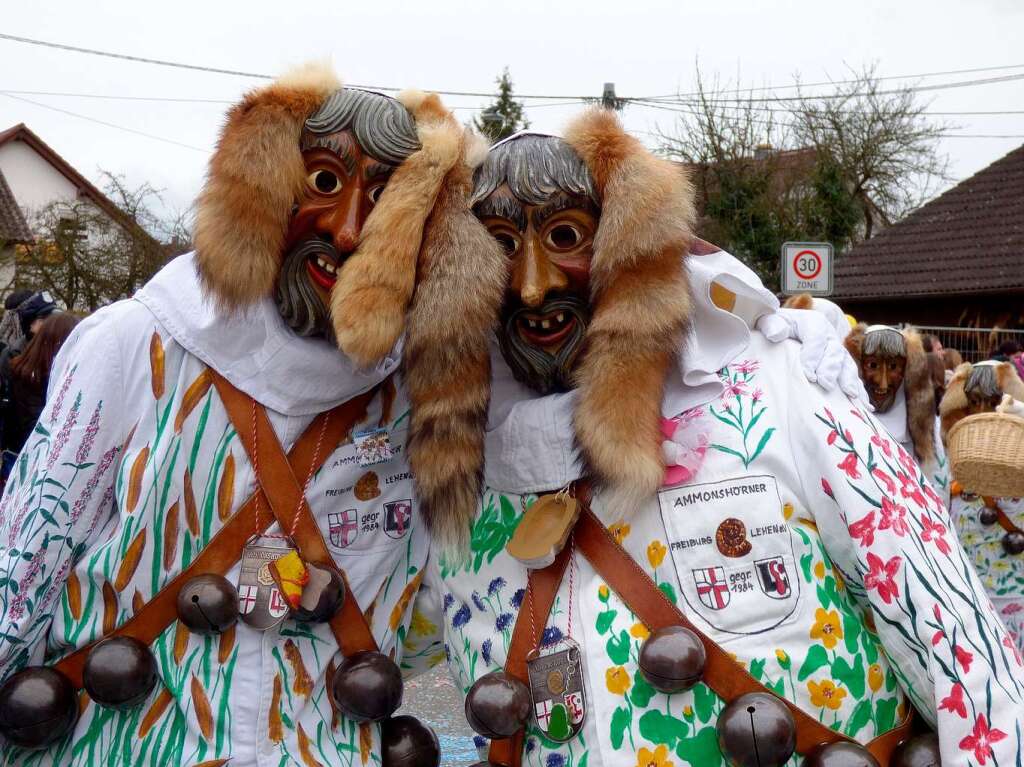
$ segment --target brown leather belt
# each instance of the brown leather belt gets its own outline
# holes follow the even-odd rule
[[[279,495],[274,489],[265,497],[267,489],[261,480],[260,487],[225,523],[185,569],[169,582],[127,621],[102,637],[130,636],[150,646],[177,618],[177,596],[182,586],[193,577],[203,574],[225,574],[239,561],[244,544],[256,532],[256,503],[275,508],[273,499]],[[271,427],[261,406],[257,408],[264,426],[260,430],[261,459],[269,466],[283,460],[292,478],[318,470],[365,413],[376,389],[356,397],[316,417],[302,434],[286,458],[272,429],[273,441],[262,431]],[[251,399],[214,372],[214,381],[234,426],[248,449],[247,436],[251,439]],[[340,625],[347,615],[353,632],[352,639],[338,640],[343,652],[347,654],[358,649],[377,649],[375,644],[367,645],[367,633],[373,639],[355,600],[349,597],[331,625],[338,637]],[[54,666],[78,687],[82,687],[82,672],[88,652],[100,639],[69,654]],[[311,518],[299,524],[304,539],[310,537],[309,522],[324,545],[315,522]],[[242,420],[250,425],[243,431],[233,413],[240,407],[247,411]],[[315,544],[307,544],[314,553],[310,561],[330,563],[320,557],[326,550],[316,551]],[[276,514],[260,522],[260,532],[265,532],[275,521]],[[282,466],[276,465],[272,477],[283,475]],[[316,449],[322,433],[322,444],[318,455]]]
[[[858,742],[831,729],[790,702],[780,697],[751,676],[730,654],[700,631],[667,597],[641,567],[615,540],[609,531],[597,518],[583,499],[578,499],[584,506],[573,532],[575,545],[607,584],[650,631],[672,626],[683,626],[694,632],[703,643],[706,651],[706,663],[702,681],[727,703],[747,693],[759,692],[773,695],[789,708],[797,723],[797,752],[807,755],[821,745],[838,742]],[[561,551],[553,564],[542,570],[530,571],[523,605],[532,598],[538,630],[532,633],[521,609],[512,635],[505,667],[506,672],[529,685],[526,669],[526,656],[537,644],[546,622],[568,561],[568,547]],[[897,745],[911,736],[911,716],[900,725],[862,745],[885,767]],[[509,767],[517,767],[521,764],[523,731],[512,738],[492,741],[488,757],[491,762]]]

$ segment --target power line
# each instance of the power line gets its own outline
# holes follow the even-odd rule
[[[212,151],[199,147],[127,127],[94,118],[74,112],[35,101],[19,96],[0,91],[0,95],[40,107],[101,125],[166,143],[208,154]]]

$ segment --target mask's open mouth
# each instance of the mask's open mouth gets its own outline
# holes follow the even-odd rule
[[[517,329],[522,339],[529,344],[541,347],[549,347],[558,345],[572,332],[577,323],[576,315],[564,310],[555,310],[547,313],[521,313],[517,319]]]
[[[337,272],[341,265],[328,252],[321,251],[308,254],[306,266],[310,278],[317,284],[328,291],[332,289],[337,279]]]

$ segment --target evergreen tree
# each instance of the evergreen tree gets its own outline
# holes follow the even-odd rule
[[[515,100],[513,96],[513,86],[507,66],[496,80],[498,87],[498,95],[494,103],[482,110],[480,117],[474,119],[474,124],[477,130],[490,140],[492,144],[510,136],[518,131],[529,127],[529,122],[525,117],[522,102]]]

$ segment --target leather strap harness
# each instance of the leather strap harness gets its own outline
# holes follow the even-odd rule
[[[683,626],[694,632],[705,646],[706,662],[702,681],[727,703],[747,693],[758,692],[772,694],[789,708],[796,722],[797,752],[807,755],[823,744],[856,741],[831,729],[790,702],[778,696],[754,678],[727,652],[698,629],[666,596],[591,511],[584,492],[577,491],[577,502],[584,505],[573,531],[576,546],[606,583],[651,632],[670,626]],[[570,547],[564,547],[553,564],[541,570],[530,571],[523,603],[533,600],[537,626],[534,632],[521,611],[512,634],[505,667],[507,673],[529,685],[526,667],[526,654],[537,647],[568,562]],[[885,767],[897,745],[911,736],[911,716],[898,726],[863,745]],[[513,738],[492,741],[488,757],[490,762],[507,767],[519,767],[522,761],[524,732],[520,731]]]
[[[274,514],[259,522],[262,534],[277,520],[283,529],[290,529],[296,508],[299,515],[294,541],[303,559],[336,569],[318,526],[303,496],[303,490],[296,478],[318,470],[363,416],[377,389],[373,389],[315,417],[286,456],[262,406],[256,404],[256,427],[258,434],[254,441],[252,410],[255,401],[212,370],[217,391],[253,465],[258,467],[258,488],[224,524],[184,570],[169,582],[127,621],[102,638],[128,635],[150,646],[177,618],[177,597],[182,586],[195,576],[206,574],[224,575],[239,561],[246,542],[257,529],[257,505],[268,506]],[[371,630],[349,589],[342,607],[329,623],[344,655],[361,650],[377,650]],[[54,666],[78,688],[82,687],[82,672],[86,658],[98,640],[75,651]],[[255,444],[259,449],[259,461],[252,461]],[[317,456],[317,443],[322,440],[322,449]]]

